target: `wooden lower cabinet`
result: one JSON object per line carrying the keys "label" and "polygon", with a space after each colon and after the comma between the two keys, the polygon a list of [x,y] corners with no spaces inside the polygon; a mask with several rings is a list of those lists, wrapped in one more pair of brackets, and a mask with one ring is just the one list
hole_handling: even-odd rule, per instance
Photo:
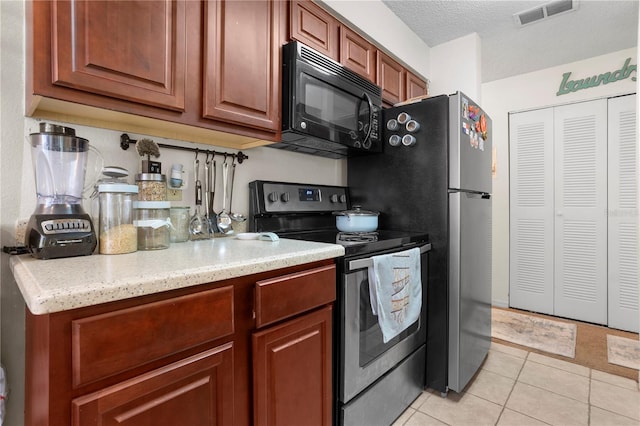
{"label": "wooden lower cabinet", "polygon": [[[26,313],[25,364],[25,426],[148,425],[225,425],[248,426],[254,423],[254,418],[263,418],[263,400],[276,407],[278,424],[309,424],[309,418],[316,424],[331,424],[331,304],[335,298],[335,262],[330,259],[266,272],[87,307],[41,315]],[[254,365],[252,339],[257,339],[262,352],[270,351],[276,354],[260,371],[277,370],[278,376],[251,376]],[[305,385],[296,390],[295,383],[301,383]],[[287,421],[305,418],[304,422]]]}
{"label": "wooden lower cabinet", "polygon": [[298,425],[332,425],[332,370],[331,355],[332,341],[331,337],[332,315],[332,306],[327,306],[313,312],[268,328],[253,334],[254,422],[255,426]]}
{"label": "wooden lower cabinet", "polygon": [[229,391],[234,388],[233,359],[233,346],[231,342],[183,360],[92,394],[77,398],[72,401],[72,426],[125,425],[133,426],[146,425],[233,425],[233,393]]}

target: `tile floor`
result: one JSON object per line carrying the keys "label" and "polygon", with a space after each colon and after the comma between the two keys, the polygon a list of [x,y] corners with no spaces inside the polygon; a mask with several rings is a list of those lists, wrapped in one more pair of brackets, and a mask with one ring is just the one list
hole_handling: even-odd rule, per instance
{"label": "tile floor", "polygon": [[602,372],[567,362],[492,342],[491,350],[481,369],[462,394],[451,392],[443,399],[438,392],[427,390],[397,419],[393,426],[429,426],[433,425],[470,426],[490,425],[507,426],[551,425],[561,426],[586,425],[594,426],[607,425],[613,426],[640,425],[640,390],[636,381]]}

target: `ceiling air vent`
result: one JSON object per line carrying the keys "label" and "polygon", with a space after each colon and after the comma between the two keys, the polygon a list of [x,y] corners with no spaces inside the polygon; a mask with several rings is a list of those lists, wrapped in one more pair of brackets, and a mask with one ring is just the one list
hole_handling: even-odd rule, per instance
{"label": "ceiling air vent", "polygon": [[577,4],[578,0],[557,0],[542,5],[535,8],[520,12],[514,15],[517,24],[523,26],[557,15],[577,9]]}

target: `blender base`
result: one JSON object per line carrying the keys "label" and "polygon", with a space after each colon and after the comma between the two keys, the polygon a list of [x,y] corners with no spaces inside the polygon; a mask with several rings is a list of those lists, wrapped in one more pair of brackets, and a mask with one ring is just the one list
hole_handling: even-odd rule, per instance
{"label": "blender base", "polygon": [[79,213],[53,214],[42,214],[34,213],[29,220],[25,234],[25,244],[33,257],[40,259],[49,259],[89,255],[93,253],[97,245],[97,240],[89,214],[77,212]]}

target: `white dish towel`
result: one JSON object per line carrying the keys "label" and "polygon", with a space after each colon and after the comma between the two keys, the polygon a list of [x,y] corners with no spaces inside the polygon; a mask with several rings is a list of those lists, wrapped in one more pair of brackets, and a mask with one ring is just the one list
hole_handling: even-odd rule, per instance
{"label": "white dish towel", "polygon": [[370,300],[373,313],[378,316],[378,322],[382,331],[384,344],[386,343],[419,319],[422,303],[422,289],[420,263],[420,248],[414,248],[406,251],[372,257],[373,265],[368,268]]}

